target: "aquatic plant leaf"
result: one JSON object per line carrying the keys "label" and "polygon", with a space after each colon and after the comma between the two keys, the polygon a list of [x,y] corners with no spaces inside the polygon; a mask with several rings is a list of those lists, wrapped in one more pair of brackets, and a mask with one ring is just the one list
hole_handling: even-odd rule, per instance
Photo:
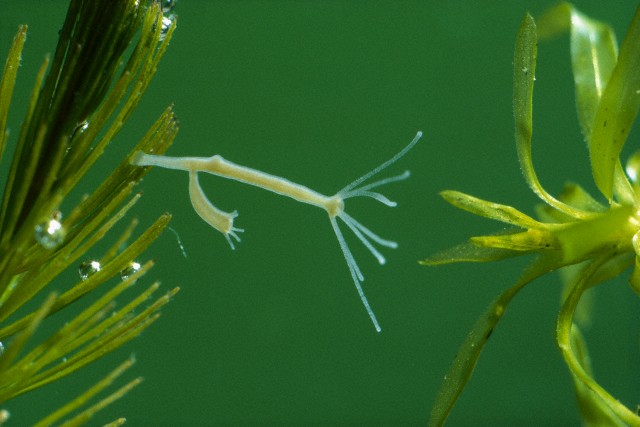
{"label": "aquatic plant leaf", "polygon": [[572,340],[574,323],[573,318],[579,302],[593,276],[609,258],[611,254],[605,254],[587,264],[572,287],[560,311],[557,321],[557,342],[566,363],[576,381],[594,394],[593,399],[599,399],[610,409],[612,414],[617,417],[626,425],[640,425],[640,417],[612,396],[594,380],[588,368],[581,363],[582,357],[582,348],[573,346],[576,340]]}
{"label": "aquatic plant leaf", "polygon": [[611,27],[596,20],[592,19],[581,13],[572,5],[568,3],[561,3],[550,10],[537,20],[538,34],[540,39],[554,37],[566,31],[570,31],[570,49],[576,96],[576,103],[579,121],[585,141],[589,141],[596,112],[602,95],[616,63],[618,49],[615,35]]}
{"label": "aquatic plant leaf", "polygon": [[635,256],[635,261],[631,276],[629,280],[629,283],[632,289],[636,294],[640,296],[640,231],[633,236],[632,240],[632,244]]}
{"label": "aquatic plant leaf", "polygon": [[[49,58],[45,57],[36,78],[31,94],[29,104],[23,124],[20,133],[17,146],[14,153],[14,159],[18,156],[22,156],[24,151],[29,149],[28,145],[23,143],[26,133],[34,118],[34,112],[42,85],[45,78],[49,63]],[[31,175],[18,168],[18,163],[12,160],[12,165],[9,171],[6,181],[0,209],[0,224],[5,224],[6,216],[10,214],[8,207],[11,194],[15,192],[14,185],[17,180],[23,181]],[[33,147],[35,153],[39,153],[39,148],[36,146]],[[5,237],[0,237],[0,244],[4,241]],[[6,129],[1,129],[0,132],[7,133]]]}
{"label": "aquatic plant leaf", "polygon": [[[585,293],[585,294],[583,299],[577,308],[575,317],[574,319],[577,324],[584,327],[590,326],[592,322],[592,314],[595,301],[595,297],[593,292]],[[581,273],[583,266],[583,262],[565,267],[557,271],[562,283],[561,303],[564,301],[577,277]]]}
{"label": "aquatic plant leaf", "polygon": [[583,210],[591,212],[604,212],[609,208],[602,204],[592,197],[583,187],[576,183],[566,183],[563,188],[563,190],[559,196],[559,199],[565,203]]}
{"label": "aquatic plant leaf", "polygon": [[[51,425],[75,410],[82,406],[94,396],[110,385],[120,376],[135,363],[135,358],[131,357],[90,388],[74,399],[46,417],[36,423],[33,427],[45,427]],[[127,391],[141,382],[141,378],[137,378],[125,386]],[[123,396],[123,393],[117,393],[117,397]],[[92,416],[97,411],[91,413]]]}
{"label": "aquatic plant leaf", "polygon": [[640,194],[637,194],[634,189],[625,173],[620,160],[618,159],[615,163],[614,167],[613,182],[613,195],[617,203],[627,205],[640,204]]}
{"label": "aquatic plant leaf", "polygon": [[[0,374],[7,370],[11,364],[18,356],[23,349],[28,340],[31,338],[44,319],[49,313],[52,306],[56,298],[56,294],[52,293],[47,298],[43,304],[36,310],[26,326],[23,329],[13,340],[11,344],[0,359]],[[0,379],[4,380],[4,378],[0,376]]]}
{"label": "aquatic plant leaf", "polygon": [[513,207],[483,200],[457,191],[448,190],[439,193],[445,200],[454,206],[474,214],[509,224],[524,228],[539,229],[544,229],[545,225],[524,214]]}
{"label": "aquatic plant leaf", "polygon": [[[558,198],[562,202],[587,212],[600,213],[604,213],[608,208],[597,201],[585,190],[579,184],[573,183],[566,183]],[[574,218],[546,204],[538,204],[536,207],[536,215],[541,221],[551,223],[563,223],[573,221]]]}
{"label": "aquatic plant leaf", "polygon": [[[166,214],[162,216],[139,237],[124,250],[115,257],[105,264],[99,272],[93,275],[86,280],[81,281],[56,298],[50,310],[50,314],[58,311],[72,303],[104,283],[108,279],[119,274],[119,273],[130,260],[138,258],[147,248],[163,231],[167,227],[170,220],[170,215]],[[23,316],[18,320],[6,326],[0,327],[0,340],[21,330],[27,326],[36,313],[32,313]],[[106,230],[99,230],[97,234],[106,233]],[[110,228],[112,224],[108,224],[104,226]],[[77,259],[77,255],[73,255],[73,259]],[[123,210],[128,209],[126,205]],[[5,312],[0,312],[2,316]],[[97,236],[91,236],[92,239]],[[38,280],[37,276],[34,281]]]}
{"label": "aquatic plant leaf", "polygon": [[480,247],[470,242],[465,242],[435,254],[418,262],[423,265],[434,266],[460,262],[489,262],[496,261],[517,256],[524,255],[524,252],[519,252],[506,249],[501,249],[490,247]]}
{"label": "aquatic plant leaf", "polygon": [[556,260],[551,257],[540,257],[525,272],[519,281],[494,300],[476,322],[460,348],[448,372],[445,376],[436,398],[428,423],[429,427],[439,427],[443,425],[469,380],[471,376],[486,342],[505,313],[507,306],[520,290],[537,278],[549,271],[550,267]]}
{"label": "aquatic plant leaf", "polygon": [[540,183],[533,167],[531,146],[532,136],[532,102],[537,50],[537,40],[536,25],[531,15],[526,14],[522,21],[516,39],[514,58],[513,87],[513,107],[515,123],[515,135],[518,157],[525,180],[533,191],[546,203],[574,218],[581,218],[587,214],[561,202],[549,194]]}
{"label": "aquatic plant leaf", "polygon": [[619,156],[640,107],[640,9],[639,6],[624,39],[616,65],[602,96],[595,118],[589,146],[593,176],[598,188],[607,199],[611,200],[613,194],[614,172],[619,162]]}
{"label": "aquatic plant leaf", "polygon": [[[115,401],[123,397],[132,389],[142,382],[142,377],[138,377],[123,386],[111,394],[90,407],[81,412],[71,419],[66,421],[61,424],[61,427],[75,427],[84,425],[97,413]],[[114,427],[121,426],[126,422],[126,418],[120,418],[104,425],[104,427]]]}
{"label": "aquatic plant leaf", "polygon": [[[640,294],[640,234],[638,230],[637,209],[640,204],[640,193],[633,163],[630,175],[633,185],[626,177],[618,157],[621,152],[611,142],[599,161],[593,158],[593,145],[589,144],[592,163],[600,161],[599,168],[594,167],[594,175],[603,171],[602,164],[609,168],[608,205],[600,204],[578,185],[569,184],[557,199],[548,194],[540,184],[533,167],[531,150],[532,128],[532,100],[536,55],[536,25],[528,14],[523,20],[517,36],[514,58],[514,111],[518,157],[526,182],[546,205],[537,208],[541,220],[537,221],[508,206],[487,202],[458,192],[448,191],[442,194],[451,204],[475,214],[518,226],[518,230],[493,235],[472,237],[469,242],[424,260],[423,264],[436,265],[459,261],[484,261],[502,259],[514,254],[538,253],[539,257],[518,282],[496,299],[477,322],[457,355],[437,397],[429,425],[442,425],[471,376],[482,349],[509,302],[518,291],[536,277],[561,268],[565,285],[562,308],[557,323],[557,341],[574,379],[585,422],[589,425],[640,425],[640,416],[617,401],[595,382],[591,374],[586,346],[575,325],[578,315],[588,320],[588,311],[579,312],[578,308],[584,306],[585,290],[618,276],[632,266],[631,287]],[[543,36],[572,29],[572,56],[579,114],[584,135],[597,142],[599,120],[609,101],[609,117],[615,117],[616,132],[608,130],[614,138],[628,131],[639,107],[640,100],[640,7],[637,12],[623,46],[618,62],[615,67],[615,41],[609,28],[581,15],[569,5],[563,3],[543,18]],[[618,100],[606,99],[610,92],[619,95]],[[613,82],[620,74],[617,93]],[[613,107],[627,110],[611,112]],[[597,187],[604,194],[601,181]]]}
{"label": "aquatic plant leaf", "polygon": [[635,233],[634,225],[627,220],[633,212],[633,206],[619,206],[611,208],[607,213],[592,218],[588,220],[570,223],[556,231],[555,236],[560,243],[565,261],[572,263],[581,261],[588,256],[592,257],[600,252],[607,251],[617,248],[620,242],[630,242]]}
{"label": "aquatic plant leaf", "polygon": [[[616,64],[618,50],[615,35],[611,27],[601,22],[592,19],[581,13],[569,3],[562,3],[543,15],[537,23],[539,38],[546,38],[553,37],[565,31],[570,31],[570,39],[572,66],[576,96],[577,112],[583,135],[589,146],[592,138],[592,129],[601,98]],[[619,162],[615,162],[613,174],[613,194],[620,203],[631,204],[638,201],[637,197],[625,176]]]}
{"label": "aquatic plant leaf", "polygon": [[508,233],[494,235],[471,237],[470,241],[479,246],[496,248],[522,252],[537,252],[543,250],[560,250],[560,244],[553,234],[545,230],[530,229],[522,232]]}
{"label": "aquatic plant leaf", "polygon": [[15,84],[17,72],[20,63],[22,50],[26,37],[27,26],[23,25],[19,27],[18,32],[14,38],[9,51],[0,83],[0,94],[3,94],[0,98],[0,158],[1,160],[8,134],[6,127],[7,117]]}
{"label": "aquatic plant leaf", "polygon": [[[132,243],[128,243],[137,220],[133,221],[100,261],[102,267],[59,294],[51,294],[37,310],[29,312],[25,304],[53,282],[64,270],[84,264],[91,248],[108,235],[141,196],[132,194],[133,188],[148,171],[131,166],[128,155],[99,187],[77,204],[65,198],[99,157],[130,116],[150,81],[175,29],[175,22],[162,28],[162,10],[159,3],[124,0],[71,0],[50,68],[48,57],[39,69],[5,182],[0,213],[0,337],[11,338],[0,362],[0,403],[69,375],[134,338],[158,318],[160,309],[178,292],[177,287],[152,301],[148,300],[160,285],[156,282],[141,290],[115,311],[115,297],[131,286],[153,263],[137,264],[138,272],[125,277],[120,273],[138,258],[167,226],[171,215],[164,214]],[[141,380],[135,379],[88,408],[82,409],[93,395],[110,383],[118,375],[111,374],[56,413],[57,420],[73,411],[81,411],[63,425],[85,424],[96,412],[123,395]],[[0,155],[7,136],[6,119],[27,27],[21,26],[11,48],[0,84]],[[85,309],[43,340],[36,342],[34,332],[46,318],[106,283],[117,276],[117,284],[96,300],[85,305]],[[155,153],[164,153],[176,135],[178,126],[170,106],[135,147]],[[41,226],[55,221],[61,231],[52,246],[44,239]],[[59,209],[64,201],[76,206],[63,218]],[[109,425],[121,425],[124,419],[117,419]]]}
{"label": "aquatic plant leaf", "polygon": [[[583,425],[587,427],[597,427],[601,426],[622,427],[626,425],[622,422],[602,400],[580,381],[574,375],[573,380]],[[573,323],[570,337],[572,346],[575,350],[576,358],[587,374],[592,376],[591,365],[586,342],[577,325]]]}
{"label": "aquatic plant leaf", "polygon": [[175,27],[175,22],[169,27],[167,35],[159,47],[155,47],[158,35],[153,30],[154,26],[160,28],[161,15],[147,14],[141,29],[143,35],[138,42],[132,55],[108,96],[94,115],[92,122],[102,123],[114,114],[119,104],[124,100],[111,125],[93,148],[88,151],[88,144],[96,138],[100,129],[96,126],[90,127],[72,149],[68,156],[70,158],[62,172],[65,176],[68,185],[75,185],[103,153],[105,149],[122,128],[139,103],[157,68],[159,62],[167,48]]}

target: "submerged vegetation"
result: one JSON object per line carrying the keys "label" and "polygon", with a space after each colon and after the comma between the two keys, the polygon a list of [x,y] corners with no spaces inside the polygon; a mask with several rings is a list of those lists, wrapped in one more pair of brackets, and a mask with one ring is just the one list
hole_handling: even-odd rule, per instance
{"label": "submerged vegetation", "polygon": [[[142,262],[145,250],[167,226],[171,216],[163,214],[144,231],[135,236],[135,218],[117,236],[114,227],[140,198],[133,188],[146,172],[145,168],[130,166],[128,155],[101,184],[93,186],[92,193],[83,197],[72,191],[107,149],[139,103],[171,38],[175,25],[158,4],[129,0],[71,0],[54,56],[45,59],[39,71],[20,130],[17,134],[10,133],[7,118],[27,33],[26,25],[20,27],[10,48],[0,83],[0,153],[13,152],[9,168],[3,171],[4,187],[0,209],[0,336],[3,352],[0,358],[0,399],[3,420],[8,417],[9,400],[69,375],[134,338],[157,319],[160,310],[179,289],[172,289],[160,297],[154,296],[159,287],[157,282],[139,289],[132,285],[154,265],[152,261]],[[38,425],[50,425],[66,419],[66,425],[81,425],[109,403],[125,394],[141,380],[136,378],[102,397],[97,397],[135,361],[130,357],[92,387],[43,419]],[[168,108],[132,149],[163,154],[179,130],[172,109]],[[48,337],[38,333],[39,327],[51,320],[50,315],[60,311],[66,323]],[[69,269],[78,271],[76,283],[61,283],[60,276]],[[64,309],[73,304],[76,308],[75,314]],[[83,297],[89,293],[99,295],[89,300]],[[20,424],[20,414],[13,415]]]}
{"label": "submerged vegetation", "polygon": [[[444,380],[431,413],[430,425],[438,426],[443,424],[470,378],[485,344],[504,314],[509,302],[526,286],[539,277],[551,271],[564,269],[565,291],[556,326],[557,344],[572,375],[582,418],[586,425],[640,425],[634,402],[630,409],[601,386],[592,375],[586,342],[581,332],[577,312],[587,309],[579,304],[587,290],[621,274],[631,268],[629,283],[636,294],[640,294],[640,151],[633,155],[623,169],[619,156],[640,106],[640,7],[636,12],[618,54],[615,36],[609,27],[582,14],[569,4],[561,4],[541,17],[537,25],[529,14],[524,17],[516,38],[513,77],[513,102],[517,154],[527,184],[545,204],[537,208],[539,220],[528,216],[511,206],[485,201],[463,193],[449,190],[441,193],[446,201],[463,210],[507,224],[511,229],[494,235],[472,237],[468,242],[423,260],[425,265],[438,265],[459,262],[490,262],[523,255],[534,255],[535,259],[515,284],[498,296],[479,319],[464,342]],[[568,30],[570,32],[571,56],[579,123],[590,154],[592,175],[603,200],[599,201],[577,184],[568,184],[558,197],[551,196],[541,185],[532,164],[532,103],[538,36],[551,37]]]}
{"label": "submerged vegetation", "polygon": [[[242,229],[235,227],[236,212],[223,212],[212,205],[198,182],[198,172],[210,173],[258,186],[325,209],[361,300],[377,332],[381,329],[362,289],[363,275],[337,224],[340,218],[381,264],[386,260],[374,244],[395,249],[396,243],[378,236],[345,212],[345,200],[364,195],[391,207],[396,204],[375,190],[380,186],[409,178],[408,172],[369,183],[369,179],[404,155],[419,140],[420,134],[399,154],[330,197],[282,178],[229,162],[219,156],[203,158],[165,157],[179,127],[170,106],[104,180],[83,197],[74,192],[132,115],[170,42],[176,24],[165,8],[175,3],[131,0],[71,0],[55,53],[41,65],[19,133],[9,133],[8,115],[27,32],[26,26],[20,27],[10,48],[0,83],[0,154],[10,153],[2,173],[4,186],[0,211],[0,423],[9,417],[12,399],[65,377],[133,339],[154,322],[177,288],[155,297],[160,284],[143,285],[138,279],[154,265],[143,254],[169,224],[170,215],[164,214],[135,238],[136,219],[116,229],[141,196],[133,190],[152,165],[189,172],[189,195],[195,211],[233,246]],[[586,16],[567,4],[561,4],[536,21],[526,14],[516,37],[513,77],[513,100],[518,158],[527,184],[543,202],[534,218],[509,205],[486,201],[458,191],[442,191],[443,198],[456,207],[506,224],[508,230],[478,237],[421,261],[427,266],[462,262],[491,262],[524,255],[535,257],[518,281],[495,299],[469,333],[444,380],[431,412],[430,425],[443,425],[471,377],[483,349],[513,298],[536,278],[560,269],[565,287],[557,324],[557,342],[572,378],[585,425],[640,425],[634,401],[624,405],[594,379],[580,319],[589,315],[587,306],[580,304],[587,290],[631,269],[630,284],[640,294],[640,153],[632,156],[624,168],[619,158],[640,104],[640,11],[635,16],[619,51],[611,28]],[[553,197],[541,184],[532,163],[532,106],[538,39],[553,37],[569,31],[578,118],[590,155],[592,172],[600,197],[594,197],[578,184],[567,184],[562,194]],[[140,377],[112,386],[134,363],[133,356],[117,365],[80,396],[68,396],[68,402],[40,421],[38,425],[80,425],[140,383]],[[70,284],[62,275],[72,269],[78,278]],[[11,414],[19,424],[20,413]]]}

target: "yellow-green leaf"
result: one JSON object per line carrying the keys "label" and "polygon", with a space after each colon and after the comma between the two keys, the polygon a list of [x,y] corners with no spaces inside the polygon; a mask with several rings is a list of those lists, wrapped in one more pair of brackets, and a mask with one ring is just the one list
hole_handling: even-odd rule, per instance
{"label": "yellow-green leaf", "polygon": [[587,221],[569,223],[554,233],[560,243],[564,259],[568,264],[581,261],[588,257],[600,252],[611,250],[621,244],[629,244],[636,230],[629,220],[634,208],[630,206],[621,206],[612,209]]}
{"label": "yellow-green leaf", "polygon": [[[593,427],[602,426],[621,427],[626,426],[599,397],[594,393],[583,383],[574,376],[574,384],[579,407],[582,417],[582,422],[585,427]],[[574,324],[571,330],[570,341],[572,346],[575,350],[576,360],[583,368],[586,373],[591,376],[591,365],[586,342],[580,332],[578,327]]]}
{"label": "yellow-green leaf", "polygon": [[614,171],[619,161],[619,156],[640,106],[640,6],[636,12],[622,45],[617,63],[602,96],[596,115],[589,145],[593,175],[597,186],[604,196],[611,200],[613,192]]}
{"label": "yellow-green leaf", "polygon": [[560,244],[552,233],[548,230],[539,230],[532,229],[521,232],[507,234],[473,237],[469,240],[478,246],[526,252],[548,250],[560,250]]}
{"label": "yellow-green leaf", "polygon": [[570,3],[561,3],[544,14],[538,21],[538,33],[541,39],[555,36],[560,33],[570,30],[570,46],[576,96],[576,103],[579,121],[586,141],[590,139],[594,118],[602,95],[616,63],[617,51],[617,44],[614,32],[609,26],[588,17],[578,11]]}
{"label": "yellow-green leaf", "polygon": [[458,399],[471,376],[485,344],[502,318],[509,303],[518,292],[538,277],[546,273],[555,262],[554,258],[546,258],[542,257],[535,262],[523,275],[518,282],[498,296],[489,306],[476,322],[469,334],[460,348],[439,390],[429,419],[428,426],[433,427],[438,427],[443,425]]}
{"label": "yellow-green leaf", "polygon": [[518,157],[525,179],[530,187],[543,201],[557,209],[575,218],[583,218],[586,214],[559,201],[545,191],[540,183],[533,167],[531,150],[532,132],[532,102],[537,50],[537,40],[536,25],[531,15],[526,14],[522,22],[516,38],[514,58],[513,89],[513,105],[515,124],[515,135]]}
{"label": "yellow-green leaf", "polygon": [[2,157],[8,132],[6,128],[7,117],[16,79],[17,71],[20,64],[22,50],[26,37],[27,25],[22,25],[15,36],[6,61],[0,84],[0,92],[3,96],[0,100],[0,158]]}
{"label": "yellow-green leaf", "polygon": [[[579,185],[574,183],[566,183],[562,191],[558,197],[559,200],[566,204],[582,210],[586,212],[592,212],[594,216],[601,212],[605,212],[607,208],[594,199],[590,194]],[[574,218],[548,205],[539,204],[535,207],[537,216],[542,222],[553,223],[561,223],[574,221]]]}
{"label": "yellow-green leaf", "polygon": [[603,405],[596,414],[595,406],[591,406],[589,416],[600,420],[604,414],[608,418],[621,420],[624,425],[640,426],[640,417],[611,395],[595,381],[587,365],[583,364],[584,360],[581,347],[576,347],[575,335],[573,332],[575,325],[573,321],[576,308],[593,276],[610,257],[610,254],[605,254],[586,265],[571,288],[563,305],[557,320],[557,342],[565,361],[571,372],[579,390],[588,390],[594,395],[590,397],[591,405],[597,400]]}
{"label": "yellow-green leaf", "polygon": [[489,262],[496,261],[521,255],[525,253],[512,250],[488,247],[480,247],[470,242],[466,242],[435,254],[419,262],[423,265],[434,266],[460,262]]}
{"label": "yellow-green leaf", "polygon": [[545,225],[524,214],[513,207],[483,200],[457,191],[447,190],[440,193],[443,198],[452,205],[477,215],[496,220],[523,228],[544,229]]}

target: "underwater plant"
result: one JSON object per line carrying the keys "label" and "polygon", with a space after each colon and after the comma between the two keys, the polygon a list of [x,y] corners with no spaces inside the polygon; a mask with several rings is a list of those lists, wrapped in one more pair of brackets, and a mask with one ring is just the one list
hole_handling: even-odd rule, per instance
{"label": "underwater plant", "polygon": [[[8,417],[9,400],[68,376],[133,339],[158,319],[160,309],[178,292],[176,287],[160,297],[153,297],[160,285],[156,282],[136,290],[133,284],[154,265],[152,261],[140,262],[147,248],[169,224],[170,214],[163,214],[136,238],[132,238],[138,220],[133,219],[118,236],[114,227],[140,199],[141,193],[134,194],[134,187],[146,173],[145,169],[130,166],[130,154],[88,195],[75,194],[73,190],[115,139],[140,101],[168,45],[175,28],[174,20],[158,2],[145,3],[138,0],[71,0],[52,60],[46,58],[40,68],[19,133],[15,136],[9,132],[7,118],[27,33],[27,25],[20,26],[10,48],[0,83],[0,154],[10,147],[13,155],[8,171],[4,171],[4,190],[0,207],[0,399],[2,421]],[[104,397],[96,398],[135,362],[132,356],[100,379],[90,388],[41,420],[37,425],[49,425],[65,421],[65,425],[79,425],[88,421],[93,415],[141,382],[137,377]],[[173,141],[179,128],[170,106],[132,149],[163,153]],[[67,270],[77,270],[77,281],[68,284],[62,276]],[[44,324],[54,332],[45,337],[39,328]],[[116,308],[116,299],[126,298],[124,304]],[[121,425],[125,419],[117,419],[112,425]],[[75,312],[66,309],[71,305],[76,308]]]}
{"label": "underwater plant", "polygon": [[[620,154],[640,106],[640,8],[637,9],[618,54],[616,39],[610,27],[582,14],[569,4],[562,3],[541,17],[537,25],[529,14],[524,17],[516,38],[513,77],[513,105],[518,159],[527,184],[545,204],[537,209],[539,219],[534,219],[511,206],[482,200],[460,192],[448,190],[440,193],[445,200],[456,207],[506,224],[513,228],[493,235],[473,237],[467,242],[425,259],[424,265],[439,265],[457,262],[488,262],[529,254],[537,256],[517,282],[496,298],[477,321],[464,342],[442,384],[431,413],[429,425],[438,426],[443,424],[470,378],[485,344],[504,314],[509,302],[533,280],[551,271],[563,269],[565,282],[564,296],[556,326],[557,344],[572,375],[581,414],[586,425],[640,425],[640,416],[609,393],[593,378],[586,344],[576,315],[586,291],[632,268],[629,283],[636,294],[640,294],[640,153],[632,156],[623,170]],[[568,184],[558,197],[551,196],[541,185],[532,164],[532,103],[538,36],[551,37],[568,30],[570,32],[571,56],[579,123],[589,151],[593,178],[604,200],[599,202],[578,184]]]}

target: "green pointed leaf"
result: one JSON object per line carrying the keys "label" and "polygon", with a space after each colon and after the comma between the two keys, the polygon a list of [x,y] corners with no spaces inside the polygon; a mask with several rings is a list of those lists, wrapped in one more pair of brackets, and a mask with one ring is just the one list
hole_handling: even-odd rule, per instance
{"label": "green pointed leaf", "polygon": [[587,214],[557,200],[547,192],[540,183],[533,167],[531,147],[532,135],[532,102],[537,50],[537,40],[536,25],[531,15],[526,14],[522,22],[516,40],[514,59],[513,88],[513,105],[515,124],[515,135],[518,157],[524,177],[531,189],[546,203],[574,218],[582,218]]}
{"label": "green pointed leaf", "polygon": [[538,33],[541,39],[555,36],[566,31],[570,31],[570,45],[572,65],[576,95],[576,105],[581,128],[586,141],[590,139],[594,118],[602,95],[616,63],[617,51],[617,44],[614,32],[611,27],[588,17],[576,10],[574,6],[568,3],[562,3],[545,13],[538,21]]}
{"label": "green pointed leaf", "polygon": [[545,230],[538,230],[532,229],[520,232],[495,235],[472,237],[470,241],[479,246],[523,252],[530,252],[546,250],[560,250],[560,244],[552,232]]}
{"label": "green pointed leaf", "polygon": [[509,288],[493,301],[476,322],[458,352],[441,386],[432,409],[428,425],[432,427],[438,427],[443,425],[458,399],[471,376],[486,342],[503,316],[509,303],[517,293],[534,280],[557,266],[557,259],[550,257],[541,257],[531,265],[516,284]]}
{"label": "green pointed leaf", "polygon": [[523,252],[487,247],[480,247],[470,242],[466,242],[435,254],[419,262],[423,265],[434,266],[460,262],[489,262],[496,261],[512,257],[523,255]]}
{"label": "green pointed leaf", "polygon": [[637,232],[632,239],[632,245],[634,250],[635,256],[635,261],[631,276],[629,280],[629,283],[633,291],[640,297],[640,232]]}
{"label": "green pointed leaf", "polygon": [[[152,302],[149,298],[158,288],[157,281],[116,310],[114,298],[131,285],[153,262],[148,262],[136,273],[121,281],[101,296],[82,301],[60,327],[47,338],[44,333],[56,325],[51,325],[34,335],[37,327],[53,314],[99,287],[105,287],[108,280],[130,267],[168,224],[170,217],[167,213],[130,245],[131,227],[116,240],[102,260],[88,253],[103,237],[111,237],[114,224],[123,217],[140,196],[130,197],[133,187],[148,170],[130,166],[128,155],[91,194],[77,204],[78,195],[67,196],[129,118],[147,87],[175,27],[174,22],[165,34],[162,30],[163,14],[159,2],[142,2],[126,0],[71,0],[66,19],[59,33],[58,46],[51,62],[46,58],[37,75],[20,132],[17,136],[0,206],[0,318],[0,335],[9,342],[0,363],[0,403],[61,379],[114,350],[137,336],[158,318],[160,309],[178,292],[177,287]],[[87,407],[90,398],[118,376],[113,374],[55,413],[55,417],[73,416],[65,425],[83,425],[99,410],[123,395],[140,380],[135,380]],[[7,134],[6,119],[26,29],[23,25],[14,41],[0,83],[0,156]],[[61,273],[84,260],[100,261],[101,268],[65,288],[61,294],[52,294],[39,309],[29,312],[28,300],[42,297],[42,290],[63,278]],[[156,153],[165,151],[176,136],[177,124],[170,107],[135,147]],[[62,221],[63,237],[55,247],[48,247],[34,231],[37,223],[62,216],[58,209],[64,205],[66,211]],[[54,422],[50,417],[43,424]],[[114,77],[121,70],[120,78]]]}
{"label": "green pointed leaf", "polygon": [[523,228],[544,229],[545,225],[524,214],[513,207],[483,200],[457,191],[448,190],[440,193],[443,198],[451,204],[461,209],[465,210],[474,214]]}
{"label": "green pointed leaf", "polygon": [[630,241],[635,232],[634,225],[629,222],[634,208],[630,206],[619,206],[589,220],[569,223],[561,229],[556,231],[555,235],[561,246],[565,261],[569,263],[579,262],[587,258],[619,246],[621,242]]}
{"label": "green pointed leaf", "polygon": [[[566,183],[558,198],[562,202],[586,212],[592,212],[594,216],[598,213],[606,212],[607,208],[594,199],[590,194],[579,185],[574,183]],[[542,222],[551,223],[562,223],[574,221],[574,218],[548,205],[540,204],[536,206],[536,215]]]}
{"label": "green pointed leaf", "polygon": [[[601,411],[587,415],[594,416],[604,416],[622,419],[623,425],[640,426],[640,417],[607,392],[592,376],[588,365],[584,365],[583,349],[573,344],[577,344],[573,330],[575,326],[573,320],[576,309],[588,285],[592,281],[592,277],[611,256],[611,252],[605,254],[589,263],[582,271],[573,285],[561,309],[557,322],[557,342],[567,365],[580,389],[592,393],[588,400],[599,401],[599,405],[604,405],[602,409],[607,408],[606,412]],[[595,407],[589,408],[594,411]]]}
{"label": "green pointed leaf", "polygon": [[[580,381],[574,377],[574,384],[578,403],[582,418],[583,426],[588,427],[608,426],[615,427],[623,427],[625,425],[611,410],[602,400]],[[575,349],[576,358],[587,374],[592,376],[590,359],[587,347],[586,342],[578,327],[574,324],[571,330],[571,334],[570,338],[572,347]]]}
{"label": "green pointed leaf", "polygon": [[619,156],[640,106],[640,8],[638,8],[622,45],[617,63],[602,96],[595,118],[589,146],[593,176],[597,186],[604,196],[611,200],[613,195],[614,171],[619,161]]}
{"label": "green pointed leaf", "polygon": [[537,39],[535,22],[528,13],[523,20],[517,35],[514,57],[513,92],[513,104],[515,123],[516,142],[518,151],[518,156],[526,181],[536,194],[545,200],[544,193],[533,168],[531,156],[532,122],[532,101],[537,49]]}
{"label": "green pointed leaf", "polygon": [[0,160],[2,157],[8,133],[6,125],[9,108],[16,80],[17,73],[20,63],[22,50],[26,37],[27,26],[23,25],[19,27],[18,32],[14,38],[12,45],[9,51],[0,83],[0,94],[3,94],[0,98]]}
{"label": "green pointed leaf", "polygon": [[[615,278],[619,276],[635,263],[633,254],[623,252],[606,261],[591,278],[587,284],[587,288],[595,286],[601,283]],[[591,325],[592,316],[595,300],[595,293],[585,293],[582,298],[578,306],[574,315],[574,323],[586,327]],[[573,285],[581,274],[584,267],[584,263],[568,265],[558,271],[563,284],[563,288],[561,301],[565,300]]]}
{"label": "green pointed leaf", "polygon": [[[34,425],[34,427],[44,427],[49,426],[56,422],[73,411],[81,407],[94,396],[109,386],[120,376],[135,363],[135,357],[131,357],[124,362],[90,388],[74,399],[63,406]],[[136,383],[139,383],[139,379],[135,379]]]}

